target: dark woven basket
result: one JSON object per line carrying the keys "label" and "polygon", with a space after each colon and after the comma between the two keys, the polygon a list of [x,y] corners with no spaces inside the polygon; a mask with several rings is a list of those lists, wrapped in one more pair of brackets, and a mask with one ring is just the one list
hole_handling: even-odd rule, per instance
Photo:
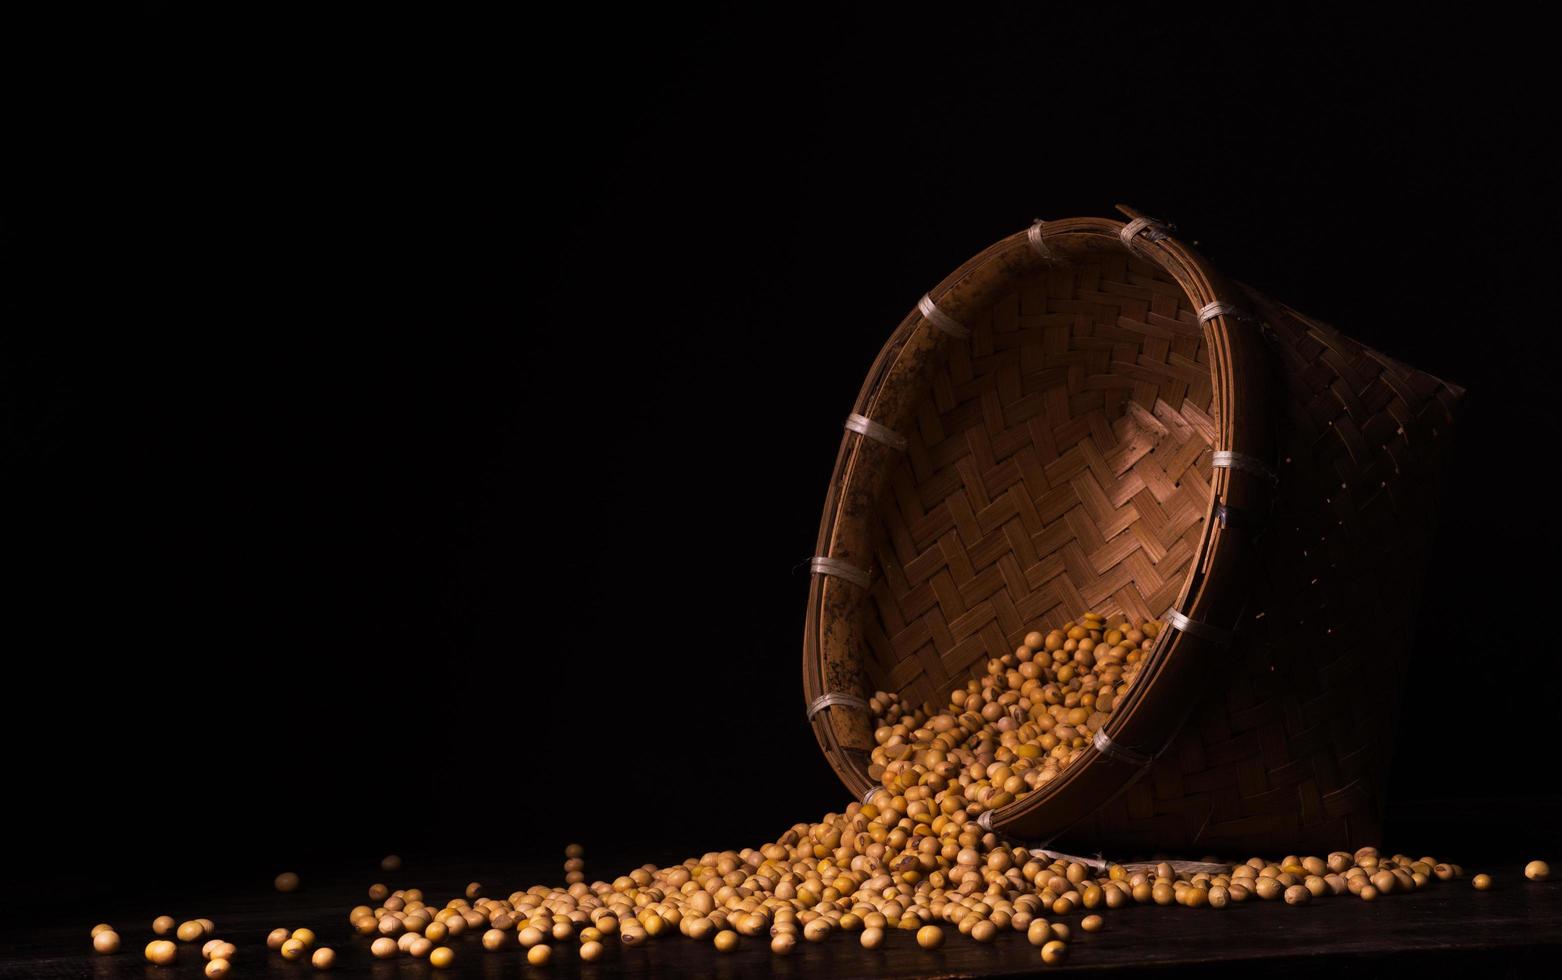
{"label": "dark woven basket", "polygon": [[1094,217],[1040,222],[987,248],[940,283],[896,329],[872,367],[848,421],[821,520],[804,644],[804,682],[813,728],[831,764],[856,797],[879,786],[869,772],[873,739],[866,699],[878,689],[938,705],[989,659],[1013,651],[1027,633],[1095,611],[1166,623],[1137,679],[1085,752],[1049,783],[982,818],[995,829],[1028,841],[1071,840],[1080,846],[1211,852],[1326,851],[1377,842],[1397,704],[1441,472],[1461,389],[1370,349],[1242,283],[1224,279],[1163,224],[1119,205],[1129,222]]}

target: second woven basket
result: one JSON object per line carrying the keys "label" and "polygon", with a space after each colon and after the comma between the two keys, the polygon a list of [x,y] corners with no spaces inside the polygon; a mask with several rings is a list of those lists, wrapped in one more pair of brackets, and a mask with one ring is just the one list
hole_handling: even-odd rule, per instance
{"label": "second woven basket", "polygon": [[804,642],[804,683],[813,729],[833,767],[856,797],[874,789],[868,699],[878,689],[938,705],[988,659],[1014,650],[1026,633],[1096,611],[1165,622],[1141,674],[1079,758],[1034,792],[983,816],[984,824],[1023,840],[1099,848],[1213,852],[1324,851],[1378,841],[1397,705],[1439,482],[1462,389],[1370,349],[1242,283],[1224,279],[1164,224],[1119,205],[1129,222],[1087,217],[1038,223],[985,249],[924,296],[884,345],[848,418],[821,520]]}

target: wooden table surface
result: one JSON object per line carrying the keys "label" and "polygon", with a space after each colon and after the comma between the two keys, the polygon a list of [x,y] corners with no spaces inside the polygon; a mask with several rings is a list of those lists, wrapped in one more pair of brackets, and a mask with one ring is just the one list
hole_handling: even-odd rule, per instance
{"label": "wooden table surface", "polygon": [[[1475,970],[1481,978],[1551,972],[1562,956],[1562,882],[1529,883],[1515,864],[1466,869],[1489,872],[1495,881],[1491,890],[1477,893],[1466,880],[1436,884],[1414,894],[1390,896],[1370,904],[1348,896],[1323,899],[1301,908],[1254,900],[1222,910],[1142,907],[1105,911],[1105,928],[1092,936],[1077,931],[1078,913],[1063,918],[1075,931],[1066,964],[1045,968],[1021,935],[1006,932],[993,945],[981,946],[946,928],[946,945],[936,953],[919,950],[910,934],[892,930],[880,951],[862,950],[854,935],[834,934],[822,943],[800,943],[790,958],[771,955],[767,939],[745,938],[738,952],[726,955],[674,933],[632,949],[610,940],[603,958],[592,965],[579,960],[575,941],[554,944],[554,960],[545,968],[530,967],[518,946],[489,954],[471,932],[450,943],[458,955],[454,967],[441,972],[406,956],[383,962],[370,958],[367,939],[350,933],[346,910],[363,902],[366,882],[384,877],[394,886],[419,887],[441,903],[472,879],[472,869],[448,865],[396,876],[311,874],[298,892],[284,896],[263,886],[183,904],[158,896],[133,896],[110,908],[84,908],[7,939],[0,955],[0,977],[165,980],[202,977],[200,946],[181,944],[176,964],[166,969],[147,965],[141,950],[151,940],[150,921],[162,912],[180,919],[208,915],[218,923],[217,935],[240,946],[230,977],[306,978],[320,974],[306,964],[290,963],[264,947],[263,938],[272,928],[309,926],[338,953],[337,977],[397,978],[692,977],[737,978],[762,974],[796,978],[877,977],[988,977],[1103,970],[1164,973],[1197,968],[1200,976],[1272,973],[1379,976],[1407,969],[1435,974]],[[122,935],[122,952],[107,957],[92,953],[88,932],[96,921],[111,921]],[[540,875],[493,883],[490,893],[505,894],[520,882],[548,879]]]}

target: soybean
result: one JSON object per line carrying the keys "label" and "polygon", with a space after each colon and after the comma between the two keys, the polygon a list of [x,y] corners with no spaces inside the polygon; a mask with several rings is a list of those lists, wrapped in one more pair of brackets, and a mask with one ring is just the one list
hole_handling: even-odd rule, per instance
{"label": "soybean", "polygon": [[174,942],[164,940],[154,940],[145,947],[144,954],[147,961],[160,966],[164,966],[173,962],[177,955],[177,948]]}

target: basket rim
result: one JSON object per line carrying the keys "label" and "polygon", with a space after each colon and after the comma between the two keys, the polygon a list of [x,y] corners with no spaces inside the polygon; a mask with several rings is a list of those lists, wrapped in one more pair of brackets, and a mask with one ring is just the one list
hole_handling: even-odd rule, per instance
{"label": "basket rim", "polygon": [[[898,351],[924,331],[948,330],[929,311],[970,301],[974,309],[1049,264],[1115,246],[1151,263],[1174,280],[1195,310],[1214,310],[1203,322],[1215,402],[1216,437],[1210,449],[1257,460],[1272,460],[1274,441],[1268,418],[1268,388],[1256,372],[1267,361],[1250,290],[1221,277],[1204,257],[1171,235],[1171,227],[1120,203],[1117,207],[1129,220],[1093,217],[1040,221],[991,245],[951,272],[903,319],[883,345],[853,405],[852,415],[868,417]],[[1173,609],[1191,621],[1183,628],[1162,628],[1139,677],[1101,730],[1104,740],[1088,746],[1051,781],[1006,806],[984,813],[984,825],[1000,831],[1023,828],[1029,836],[1051,840],[1132,784],[1173,737],[1187,716],[1167,704],[1167,689],[1186,688],[1195,669],[1210,670],[1209,659],[1224,654],[1224,645],[1192,629],[1202,623],[1235,625],[1227,583],[1240,580],[1252,556],[1246,535],[1225,533],[1214,516],[1219,504],[1269,499],[1270,481],[1249,470],[1224,466],[1213,468],[1199,542]],[[867,711],[865,699],[860,708],[840,701],[810,710],[809,724],[837,776],[859,801],[884,788],[867,777],[866,763],[842,746],[830,719],[835,708]],[[826,694],[821,639],[826,588],[847,588],[849,584],[816,571],[810,584],[804,642],[804,686],[807,703],[817,706]],[[826,496],[816,555],[830,559],[842,498],[846,496],[862,440],[860,431],[844,431]]]}

